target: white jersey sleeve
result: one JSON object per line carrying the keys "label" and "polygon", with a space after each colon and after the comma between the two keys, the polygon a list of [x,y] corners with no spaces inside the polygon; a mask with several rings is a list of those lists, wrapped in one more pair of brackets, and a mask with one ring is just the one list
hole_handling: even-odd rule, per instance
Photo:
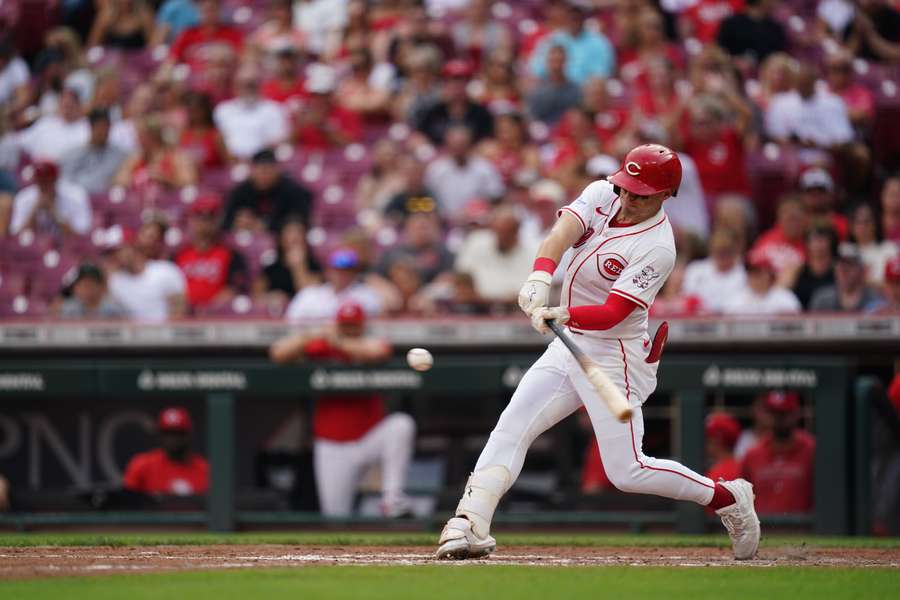
{"label": "white jersey sleeve", "polygon": [[610,209],[616,197],[611,184],[603,179],[589,184],[583,191],[580,196],[571,203],[558,211],[558,216],[565,212],[573,215],[580,221],[584,233],[596,228],[599,219],[605,219],[609,214]]}
{"label": "white jersey sleeve", "polygon": [[630,261],[610,291],[638,304],[644,309],[648,309],[674,268],[675,262],[675,254],[670,250],[662,246],[654,246],[641,256]]}

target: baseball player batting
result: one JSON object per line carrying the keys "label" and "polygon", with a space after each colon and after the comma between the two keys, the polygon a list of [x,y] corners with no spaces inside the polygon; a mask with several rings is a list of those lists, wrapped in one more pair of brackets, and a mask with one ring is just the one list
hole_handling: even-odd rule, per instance
{"label": "baseball player batting", "polygon": [[[436,558],[466,559],[486,556],[497,548],[490,532],[491,521],[499,500],[519,476],[528,447],[542,433],[584,405],[590,417],[608,479],[620,490],[690,501],[715,509],[729,533],[736,559],[750,559],[756,554],[760,535],[752,485],[741,479],[715,482],[674,461],[648,457],[641,452],[644,429],[641,406],[656,387],[656,376],[664,335],[652,344],[648,334],[648,310],[673,268],[676,256],[673,232],[662,205],[666,199],[677,194],[682,171],[678,156],[666,146],[650,144],[636,147],[628,153],[621,169],[607,179],[591,183],[574,202],[560,210],[558,221],[540,247],[531,273],[521,290],[518,303],[540,333],[549,333],[548,322],[568,328],[578,347],[599,366],[632,407],[632,417],[621,423],[598,395],[571,353],[557,337],[525,374],[480,455],[455,512],[441,533]],[[558,266],[565,270],[560,306],[547,307],[552,276]],[[572,258],[562,265],[558,264],[567,248],[574,247]]]}

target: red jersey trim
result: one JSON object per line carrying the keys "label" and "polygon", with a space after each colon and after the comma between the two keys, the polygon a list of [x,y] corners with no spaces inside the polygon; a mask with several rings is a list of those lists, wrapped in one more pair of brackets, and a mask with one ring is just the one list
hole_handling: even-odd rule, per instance
{"label": "red jersey trim", "polygon": [[622,238],[640,234],[659,226],[668,219],[665,215],[660,221],[646,228],[633,232],[611,237],[602,242],[590,253],[584,258],[575,270],[569,283],[569,287],[567,295],[567,307],[571,305],[572,289],[578,273],[587,260],[601,249],[606,244],[611,241]]}
{"label": "red jersey trim", "polygon": [[577,212],[570,208],[571,207],[566,206],[559,209],[558,213],[558,217],[561,216],[564,211],[569,213],[573,215],[577,218],[581,225],[584,233],[586,232],[588,228],[583,219]]}
{"label": "red jersey trim", "polygon": [[616,294],[624,298],[637,304],[647,310],[649,307],[644,301],[623,291],[614,288],[608,293],[612,294]]}

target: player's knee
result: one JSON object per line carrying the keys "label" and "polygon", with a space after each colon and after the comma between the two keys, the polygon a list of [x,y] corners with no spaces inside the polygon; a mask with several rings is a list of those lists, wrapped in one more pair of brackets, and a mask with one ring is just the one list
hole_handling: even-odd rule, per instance
{"label": "player's knee", "polygon": [[634,461],[623,462],[611,461],[609,465],[604,460],[604,466],[608,478],[614,487],[621,491],[629,493],[640,492],[640,484],[637,476],[640,470],[640,466]]}

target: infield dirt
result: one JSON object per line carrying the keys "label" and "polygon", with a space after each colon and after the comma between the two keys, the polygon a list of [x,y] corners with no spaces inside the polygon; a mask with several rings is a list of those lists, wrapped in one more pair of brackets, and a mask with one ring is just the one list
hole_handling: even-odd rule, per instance
{"label": "infield dirt", "polygon": [[245,569],[277,567],[301,567],[311,565],[398,565],[445,564],[449,567],[475,567],[498,564],[561,566],[632,566],[743,567],[804,566],[859,568],[870,567],[900,567],[900,550],[882,548],[858,549],[816,548],[793,546],[763,549],[756,560],[736,562],[728,550],[713,548],[580,547],[542,546],[514,546],[500,550],[489,558],[473,561],[437,563],[432,557],[430,548],[421,546],[370,546],[256,545],[85,547],[0,547],[0,579],[26,579],[50,576],[69,576],[145,572],[195,571],[222,569]]}

